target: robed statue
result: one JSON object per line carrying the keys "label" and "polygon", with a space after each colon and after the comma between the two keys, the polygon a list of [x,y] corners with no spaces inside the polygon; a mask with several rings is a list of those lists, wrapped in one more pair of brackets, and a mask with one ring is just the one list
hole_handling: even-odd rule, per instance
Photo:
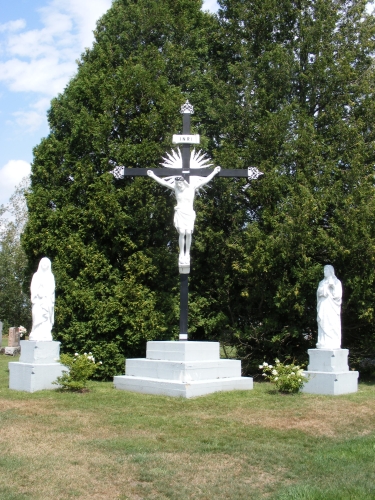
{"label": "robed statue", "polygon": [[324,268],[324,278],[319,284],[317,291],[317,311],[318,333],[318,342],[315,346],[319,349],[341,349],[341,320],[342,286],[341,281],[335,276],[334,267],[327,264]]}
{"label": "robed statue", "polygon": [[52,329],[54,322],[55,285],[54,277],[51,268],[51,261],[46,257],[41,259],[37,272],[33,276],[30,289],[31,291],[32,315],[32,330],[28,340],[37,341],[52,341]]}

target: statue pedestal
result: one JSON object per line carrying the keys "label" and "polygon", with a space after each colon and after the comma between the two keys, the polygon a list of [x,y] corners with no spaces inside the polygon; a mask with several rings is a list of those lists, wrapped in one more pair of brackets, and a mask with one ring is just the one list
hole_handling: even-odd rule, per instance
{"label": "statue pedestal", "polygon": [[327,395],[338,395],[357,392],[358,388],[358,379],[359,373],[356,371],[349,371],[348,360],[348,355],[349,351],[346,349],[308,349],[309,359],[309,365],[304,373],[309,377],[308,382],[302,387],[302,392],[307,393]]}
{"label": "statue pedestal", "polygon": [[67,371],[68,369],[58,362],[60,354],[60,342],[54,341],[24,341],[20,341],[21,347],[21,354],[19,362],[9,362],[9,388],[15,390],[30,392],[30,393],[41,390],[48,389],[56,389],[58,386],[51,383],[58,377],[62,375],[63,370]]}
{"label": "statue pedestal", "polygon": [[218,342],[166,341],[152,341],[147,343],[146,359],[126,359],[126,375],[113,377],[115,388],[135,392],[189,398],[205,395],[215,392],[235,390],[251,390],[253,386],[253,379],[249,377],[241,377],[241,361],[235,360],[220,359],[220,346]]}

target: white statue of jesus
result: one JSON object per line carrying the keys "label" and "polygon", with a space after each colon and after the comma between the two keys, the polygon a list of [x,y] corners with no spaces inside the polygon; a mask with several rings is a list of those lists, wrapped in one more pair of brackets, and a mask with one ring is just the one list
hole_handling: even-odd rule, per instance
{"label": "white statue of jesus", "polygon": [[206,177],[192,176],[189,183],[181,177],[175,176],[169,177],[165,179],[158,177],[153,171],[149,170],[147,172],[148,175],[161,185],[174,191],[177,202],[175,209],[174,224],[179,234],[179,266],[190,266],[190,250],[195,218],[196,215],[193,206],[196,191],[211,180],[221,169],[221,167],[216,167],[211,174]]}
{"label": "white statue of jesus", "polygon": [[318,333],[318,342],[315,346],[319,349],[341,349],[341,320],[340,316],[342,297],[342,286],[340,281],[335,275],[333,266],[327,264],[324,268],[324,278],[319,284],[317,291],[317,311]]}

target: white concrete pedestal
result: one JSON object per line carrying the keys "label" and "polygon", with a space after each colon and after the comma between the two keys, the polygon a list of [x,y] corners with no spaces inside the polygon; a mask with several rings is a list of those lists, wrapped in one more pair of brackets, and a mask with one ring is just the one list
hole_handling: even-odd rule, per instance
{"label": "white concrete pedestal", "polygon": [[62,375],[63,370],[68,371],[68,368],[56,361],[60,355],[60,342],[54,341],[29,341],[25,340],[20,342],[21,346],[21,354],[19,362],[9,362],[9,388],[15,390],[30,392],[30,393],[41,390],[48,389],[56,389],[58,386],[51,383],[58,377]]}
{"label": "white concrete pedestal", "polygon": [[349,351],[346,349],[308,349],[309,361],[308,369],[304,373],[309,376],[309,379],[302,389],[302,392],[315,394],[330,395],[338,395],[357,392],[358,388],[358,379],[359,373],[356,371],[349,371],[348,360]]}
{"label": "white concrete pedestal", "polygon": [[209,394],[214,392],[236,390],[249,390],[253,388],[253,379],[249,377],[241,377],[241,361],[235,360],[220,359],[220,346],[218,342],[164,341],[152,341],[147,343],[146,359],[126,359],[126,374],[122,376],[114,376],[114,386],[119,389],[142,393],[164,395],[188,398]]}

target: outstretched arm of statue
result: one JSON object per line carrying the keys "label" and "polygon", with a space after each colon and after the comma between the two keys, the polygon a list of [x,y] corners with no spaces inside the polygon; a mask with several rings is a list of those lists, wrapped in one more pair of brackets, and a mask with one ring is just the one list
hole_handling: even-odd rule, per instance
{"label": "outstretched arm of statue", "polygon": [[199,178],[200,180],[195,187],[195,189],[198,189],[212,180],[212,178],[216,175],[221,171],[221,167],[219,166],[215,167],[215,168],[211,174],[206,177],[201,177]]}
{"label": "outstretched arm of statue", "polygon": [[173,190],[173,185],[170,184],[170,183],[159,177],[151,170],[147,170],[147,175],[153,179],[161,185],[168,188]]}

